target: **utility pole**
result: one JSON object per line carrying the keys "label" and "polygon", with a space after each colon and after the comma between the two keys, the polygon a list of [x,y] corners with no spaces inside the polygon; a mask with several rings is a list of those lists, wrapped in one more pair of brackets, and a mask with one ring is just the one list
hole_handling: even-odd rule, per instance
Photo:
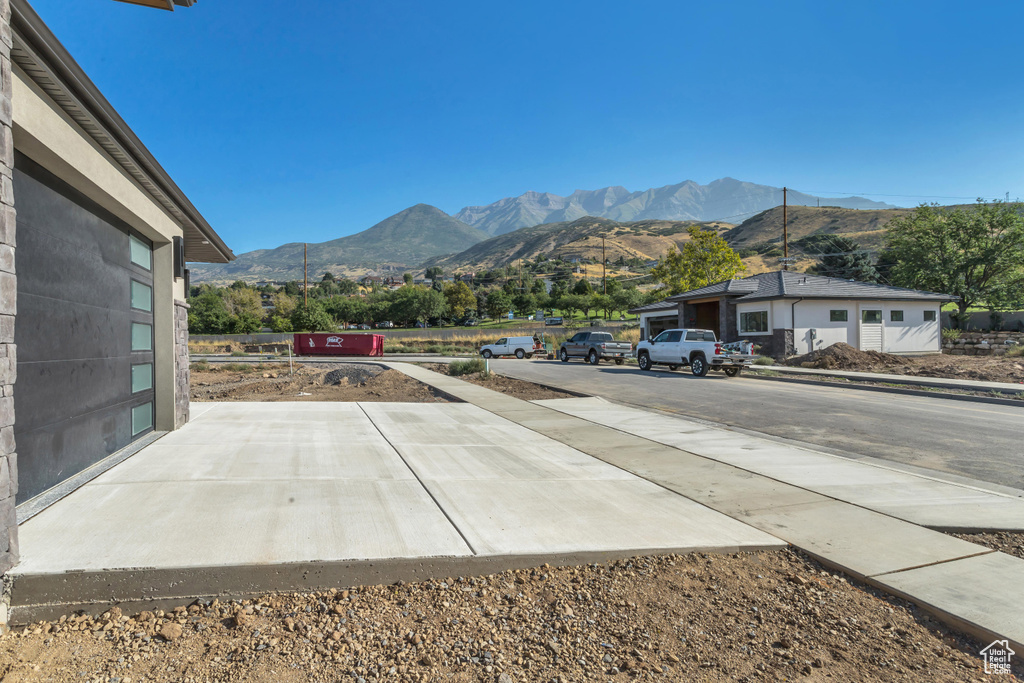
{"label": "utility pole", "polygon": [[606,295],[607,293],[606,259],[605,242],[605,238],[606,237],[602,236],[602,261],[603,283],[603,294]]}
{"label": "utility pole", "polygon": [[304,242],[304,281],[303,285],[304,303],[304,307],[308,308],[308,268],[307,249],[308,245]]}
{"label": "utility pole", "polygon": [[788,232],[787,199],[787,187],[783,188],[784,201],[783,205],[784,221],[784,232],[783,236],[784,242],[784,257],[783,270],[788,270],[789,261],[788,248]]}

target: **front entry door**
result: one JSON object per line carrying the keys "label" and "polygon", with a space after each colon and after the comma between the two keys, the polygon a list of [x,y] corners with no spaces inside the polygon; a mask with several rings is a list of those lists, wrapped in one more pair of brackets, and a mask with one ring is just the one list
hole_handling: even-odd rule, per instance
{"label": "front entry door", "polygon": [[860,338],[860,349],[866,351],[882,351],[883,345],[882,309],[861,309]]}

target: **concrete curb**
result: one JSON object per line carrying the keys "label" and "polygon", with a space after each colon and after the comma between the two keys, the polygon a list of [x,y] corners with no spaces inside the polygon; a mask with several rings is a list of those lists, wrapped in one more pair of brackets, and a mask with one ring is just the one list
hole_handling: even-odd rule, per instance
{"label": "concrete curb", "polygon": [[714,546],[679,548],[641,548],[616,551],[593,551],[572,553],[406,558],[254,565],[169,568],[142,568],[13,576],[13,597],[10,618],[12,624],[17,625],[52,619],[80,610],[96,616],[113,604],[125,605],[130,613],[150,609],[167,609],[199,599],[243,599],[272,593],[311,592],[354,586],[391,584],[400,581],[410,582],[461,576],[492,574],[512,569],[529,569],[545,565],[572,566],[621,560],[642,556],[701,553],[722,554],[776,550],[777,546]]}
{"label": "concrete curb", "polygon": [[824,378],[840,378],[856,382],[885,382],[915,386],[925,386],[943,389],[959,389],[971,391],[992,391],[1013,394],[1024,392],[1024,383],[1018,384],[1014,383],[961,380],[913,375],[901,375],[882,373],[869,373],[820,370],[773,365],[774,366],[752,366],[756,370],[769,370],[778,372],[785,376],[807,376]]}
{"label": "concrete curb", "polygon": [[[935,398],[1011,406],[1024,408],[1024,400],[1018,399],[958,394],[942,390],[950,387],[936,387],[940,390],[931,391],[920,389],[866,385],[862,382],[873,382],[877,380],[852,379],[848,382],[840,382],[830,381],[827,376],[819,376],[823,379],[805,379],[808,375],[801,377],[782,377],[759,375],[757,370],[744,373],[743,377],[762,380],[841,388]],[[919,384],[919,386],[936,386],[928,384]],[[772,370],[766,366],[765,370]]]}

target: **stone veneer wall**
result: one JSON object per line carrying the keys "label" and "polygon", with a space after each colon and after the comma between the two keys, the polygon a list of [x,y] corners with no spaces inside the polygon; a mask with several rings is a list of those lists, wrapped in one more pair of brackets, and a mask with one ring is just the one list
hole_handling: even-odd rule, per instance
{"label": "stone veneer wall", "polygon": [[175,429],[179,428],[189,421],[190,372],[188,344],[189,339],[188,326],[188,314],[189,304],[175,300],[174,327],[175,381],[174,399],[175,403]]}
{"label": "stone veneer wall", "polygon": [[[12,130],[12,74],[11,55],[12,41],[9,0],[0,0],[0,573],[5,573],[17,564],[19,558],[15,498],[18,488],[17,462],[13,429],[15,419],[13,394],[17,371],[14,331],[16,313],[17,285],[15,270],[16,222],[13,183],[14,150]],[[0,599],[0,624],[6,624],[6,602]]]}
{"label": "stone veneer wall", "polygon": [[770,336],[746,336],[740,335],[740,340],[745,340],[750,341],[760,347],[759,354],[777,359],[782,359],[795,353],[795,346],[794,331],[791,329],[775,329]]}
{"label": "stone veneer wall", "polygon": [[944,340],[942,346],[942,353],[954,355],[1002,355],[1015,346],[1024,345],[1024,333],[1016,332],[988,332],[984,333],[972,332],[964,332],[955,340]]}

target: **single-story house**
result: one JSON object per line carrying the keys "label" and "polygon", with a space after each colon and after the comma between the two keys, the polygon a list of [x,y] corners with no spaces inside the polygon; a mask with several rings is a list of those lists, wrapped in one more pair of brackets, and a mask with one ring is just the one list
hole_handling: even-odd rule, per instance
{"label": "single-story house", "polygon": [[157,431],[173,430],[188,420],[187,261],[227,263],[234,255],[25,0],[0,3],[0,291],[0,573],[18,563],[16,519],[83,482],[84,470]]}
{"label": "single-story house", "polygon": [[894,353],[941,352],[939,312],[942,303],[956,300],[949,295],[788,271],[774,271],[739,279],[732,279],[669,297],[663,301],[629,310],[640,316],[641,338],[650,338],[667,328],[687,327],[713,330],[725,342],[748,340],[761,347],[761,353],[777,357],[806,353],[842,341],[856,348]]}

